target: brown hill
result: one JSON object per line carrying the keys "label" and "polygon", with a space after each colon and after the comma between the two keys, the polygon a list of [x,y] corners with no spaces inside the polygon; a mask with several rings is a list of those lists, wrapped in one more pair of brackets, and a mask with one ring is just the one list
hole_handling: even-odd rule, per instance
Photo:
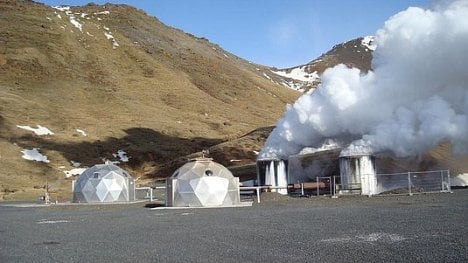
{"label": "brown hill", "polygon": [[375,47],[373,43],[374,38],[369,36],[355,39],[336,45],[330,50],[317,58],[306,64],[279,70],[273,69],[273,71],[280,75],[284,79],[280,82],[296,90],[307,91],[316,88],[320,83],[320,77],[325,70],[340,64],[344,64],[350,67],[358,68],[365,73],[371,69],[372,54]]}
{"label": "brown hill", "polygon": [[[101,163],[103,159],[118,160],[114,155],[119,150],[125,151],[130,158],[123,166],[136,177],[150,179],[155,176],[164,177],[175,167],[171,166],[175,159],[233,139],[260,127],[272,125],[283,112],[285,104],[294,101],[299,94],[278,84],[264,76],[259,65],[252,64],[225,51],[217,45],[165,25],[141,11],[125,5],[94,5],[57,9],[30,1],[0,0],[0,145],[1,149],[0,199],[16,199],[38,194],[46,181],[53,182],[57,190],[70,190],[71,179],[65,179],[64,171],[72,169],[71,161],[78,162],[85,166]],[[22,149],[39,148],[41,153],[48,157],[49,163],[30,161],[22,158]],[[52,130],[53,135],[39,136],[30,131],[18,128],[17,125],[32,126],[40,125]]]}
{"label": "brown hill", "polygon": [[334,46],[332,49],[319,57],[306,64],[306,68],[305,71],[310,73],[317,71],[320,75],[328,68],[333,67],[339,64],[344,64],[350,67],[358,68],[365,73],[371,69],[372,54],[373,50],[372,44],[373,38],[371,37],[360,37]]}

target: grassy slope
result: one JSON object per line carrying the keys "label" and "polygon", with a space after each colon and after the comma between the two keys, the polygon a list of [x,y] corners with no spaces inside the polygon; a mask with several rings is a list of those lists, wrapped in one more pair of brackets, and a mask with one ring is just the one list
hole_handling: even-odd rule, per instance
{"label": "grassy slope", "polygon": [[[63,170],[71,170],[70,161],[78,161],[90,166],[105,159],[115,159],[112,154],[122,148],[133,158],[124,166],[136,177],[149,178],[169,175],[172,160],[237,137],[257,128],[273,124],[283,111],[285,104],[294,100],[298,94],[273,83],[256,70],[256,66],[230,54],[205,39],[197,38],[166,26],[141,11],[123,5],[91,6],[72,8],[73,13],[87,13],[90,20],[74,15],[83,25],[83,32],[74,27],[65,13],[43,5],[14,1],[0,1],[0,145],[2,149],[0,161],[3,170],[0,174],[0,198],[21,198],[38,194],[46,180],[53,182],[66,198],[70,187],[70,180],[65,180]],[[37,147],[52,161],[48,164],[21,159],[21,149]],[[49,136],[37,136],[28,131],[18,129],[16,125],[37,125],[46,126],[56,134]],[[113,50],[112,42],[105,37],[104,32],[112,34],[120,46]],[[103,11],[109,11],[110,15],[91,15]],[[76,129],[85,130],[88,136],[84,137]]]}

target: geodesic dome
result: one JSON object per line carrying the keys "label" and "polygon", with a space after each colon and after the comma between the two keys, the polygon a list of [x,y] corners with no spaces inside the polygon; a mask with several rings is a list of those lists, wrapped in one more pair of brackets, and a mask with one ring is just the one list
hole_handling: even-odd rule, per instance
{"label": "geodesic dome", "polygon": [[126,171],[111,163],[104,164],[99,164],[87,169],[79,176],[74,185],[73,192],[73,202],[78,203],[94,203],[123,202],[135,200],[135,187],[134,180]]}
{"label": "geodesic dome", "polygon": [[210,159],[204,158],[199,158],[187,163],[174,172],[171,178],[167,179],[167,195],[166,206],[171,206],[186,207],[184,206],[197,207],[224,206],[236,205],[240,203],[239,184],[239,179],[233,176],[229,170],[220,164],[214,162]]}

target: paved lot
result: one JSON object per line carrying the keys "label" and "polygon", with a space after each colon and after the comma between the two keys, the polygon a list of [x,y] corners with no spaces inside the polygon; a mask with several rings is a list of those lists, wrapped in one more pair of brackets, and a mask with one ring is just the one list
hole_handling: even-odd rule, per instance
{"label": "paved lot", "polygon": [[414,196],[325,198],[282,198],[264,195],[264,202],[245,208],[164,210],[146,209],[144,203],[125,205],[94,205],[35,207],[10,207],[0,204],[0,262],[443,262],[468,262],[468,188],[449,194],[435,194]]}

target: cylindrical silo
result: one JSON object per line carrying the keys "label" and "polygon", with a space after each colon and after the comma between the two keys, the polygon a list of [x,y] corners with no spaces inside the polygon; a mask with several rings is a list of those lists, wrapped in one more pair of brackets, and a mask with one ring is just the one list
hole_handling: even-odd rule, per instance
{"label": "cylindrical silo", "polygon": [[375,170],[375,157],[371,155],[362,154],[356,155],[340,156],[340,173],[342,189],[345,191],[351,191],[349,192],[360,190],[362,195],[372,195],[377,194],[377,182]]}
{"label": "cylindrical silo", "polygon": [[285,195],[287,194],[287,187],[288,183],[287,174],[287,161],[279,159],[262,159],[257,161],[257,173],[258,181],[259,185],[265,185],[273,187],[282,187],[279,189],[271,190],[273,191]]}

